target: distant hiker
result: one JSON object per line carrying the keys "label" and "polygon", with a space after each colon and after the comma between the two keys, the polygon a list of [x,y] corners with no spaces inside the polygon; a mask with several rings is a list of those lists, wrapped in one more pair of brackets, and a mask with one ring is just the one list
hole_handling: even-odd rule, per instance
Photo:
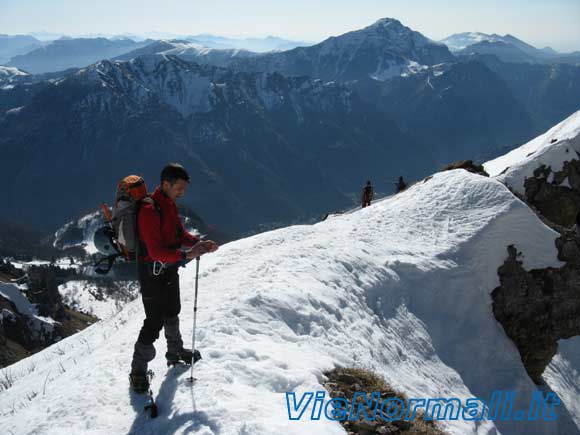
{"label": "distant hiker", "polygon": [[362,208],[365,208],[366,206],[370,206],[374,195],[374,192],[370,181],[367,181],[366,185],[363,187],[362,194]]}
{"label": "distant hiker", "polygon": [[399,176],[398,182],[396,184],[395,182],[396,189],[396,193],[398,193],[406,189],[407,187],[407,185],[404,180],[402,176]]}
{"label": "distant hiker", "polygon": [[[152,201],[142,205],[138,213],[137,222],[140,243],[138,259],[138,278],[146,317],[135,345],[131,366],[130,383],[133,390],[140,393],[148,392],[149,380],[147,374],[148,362],[154,359],[156,352],[153,344],[159,336],[160,331],[163,327],[167,343],[167,352],[165,356],[169,365],[181,362],[192,364],[201,358],[199,351],[184,348],[179,326],[180,298],[178,267],[185,262],[218,249],[217,243],[210,241],[201,241],[186,231],[179,216],[175,201],[184,195],[190,179],[185,169],[180,164],[168,164],[161,173],[161,183],[151,196]],[[180,249],[182,245],[191,248],[186,251]]]}

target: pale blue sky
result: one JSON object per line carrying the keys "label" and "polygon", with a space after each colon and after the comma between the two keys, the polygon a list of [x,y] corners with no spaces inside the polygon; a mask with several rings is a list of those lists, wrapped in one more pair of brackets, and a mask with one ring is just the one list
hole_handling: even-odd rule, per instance
{"label": "pale blue sky", "polygon": [[33,32],[41,30],[75,35],[95,33],[119,34],[124,33],[167,32],[186,35],[206,32],[228,36],[265,36],[270,34],[295,39],[316,41],[366,26],[383,17],[391,17],[435,40],[441,39],[451,34],[466,31],[479,31],[487,33],[512,34],[539,47],[547,45],[562,51],[580,50],[580,0],[489,0],[483,1],[461,0],[409,0],[405,1],[381,0],[297,0],[286,1],[266,0],[90,0],[0,0],[0,33],[12,34]]}

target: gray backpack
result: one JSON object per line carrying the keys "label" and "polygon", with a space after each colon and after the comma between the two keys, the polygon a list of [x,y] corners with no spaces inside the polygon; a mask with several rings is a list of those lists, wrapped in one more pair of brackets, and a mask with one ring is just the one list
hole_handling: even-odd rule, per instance
{"label": "gray backpack", "polygon": [[94,264],[96,273],[107,274],[118,257],[123,257],[128,261],[136,259],[140,254],[146,254],[145,246],[140,242],[137,225],[137,218],[140,207],[146,203],[153,204],[162,218],[160,206],[148,195],[145,183],[142,177],[134,175],[126,177],[118,183],[112,217],[107,206],[103,203],[103,208],[106,218],[106,225],[100,228],[95,232],[93,240],[96,248],[104,256]]}
{"label": "gray backpack", "polygon": [[158,204],[148,195],[145,183],[142,177],[133,175],[125,178],[120,182],[117,188],[115,202],[111,221],[116,241],[126,259],[134,259],[139,254],[140,246],[137,224],[137,217],[140,207],[146,203],[153,204],[158,212],[161,214]]}

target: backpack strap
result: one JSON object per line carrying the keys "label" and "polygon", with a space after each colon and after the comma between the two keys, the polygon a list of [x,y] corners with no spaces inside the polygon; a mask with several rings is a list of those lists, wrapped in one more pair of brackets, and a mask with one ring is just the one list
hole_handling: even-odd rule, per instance
{"label": "backpack strap", "polygon": [[136,262],[138,264],[140,255],[144,256],[148,255],[147,249],[145,243],[141,240],[139,236],[138,219],[138,215],[140,210],[143,203],[152,204],[159,215],[160,221],[160,231],[163,224],[163,215],[161,207],[157,201],[155,201],[151,195],[148,195],[139,201],[137,210],[135,214],[135,224],[134,226],[136,234],[135,235],[135,240],[137,240],[135,256]]}

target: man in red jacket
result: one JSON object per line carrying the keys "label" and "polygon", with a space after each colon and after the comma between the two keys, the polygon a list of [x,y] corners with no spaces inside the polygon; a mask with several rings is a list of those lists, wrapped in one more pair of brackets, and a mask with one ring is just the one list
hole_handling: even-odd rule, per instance
{"label": "man in red jacket", "polygon": [[131,387],[137,392],[146,392],[149,388],[149,381],[147,377],[147,365],[155,356],[156,352],[153,344],[159,336],[160,330],[164,328],[167,345],[166,357],[168,364],[183,362],[189,364],[194,363],[201,357],[198,351],[184,348],[179,328],[180,297],[178,267],[185,262],[218,249],[217,243],[210,241],[201,241],[195,236],[186,231],[178,214],[176,200],[184,195],[190,179],[185,169],[180,164],[168,164],[161,173],[161,183],[151,196],[152,202],[143,202],[138,215],[138,227],[140,243],[138,259],[138,276],[146,317],[135,345],[130,376]]}

